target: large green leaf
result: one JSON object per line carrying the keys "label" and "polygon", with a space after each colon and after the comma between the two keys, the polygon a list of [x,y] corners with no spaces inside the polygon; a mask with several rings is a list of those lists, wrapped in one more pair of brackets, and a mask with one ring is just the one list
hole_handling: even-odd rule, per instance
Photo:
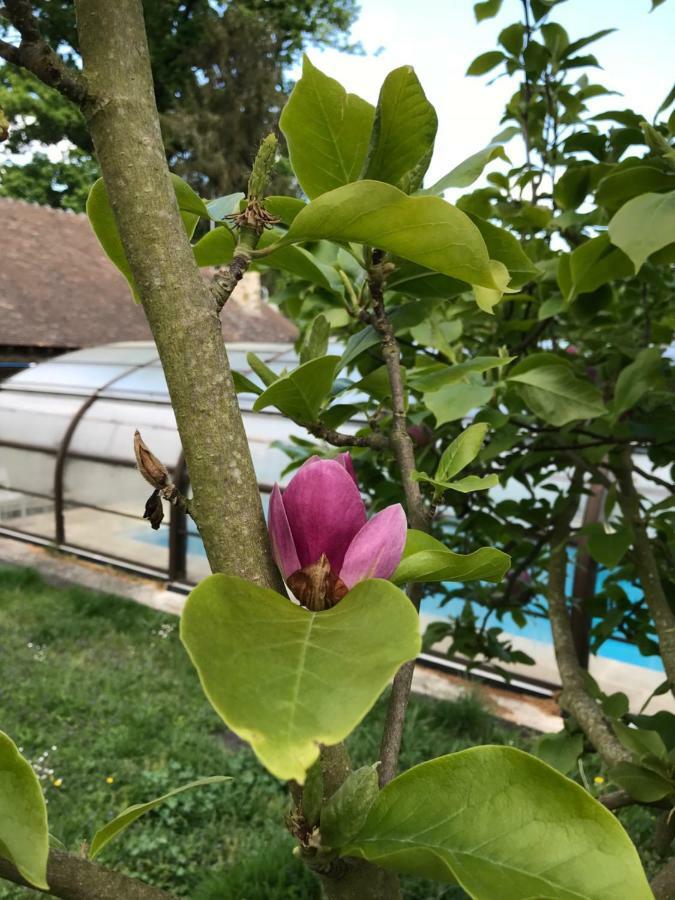
{"label": "large green leaf", "polygon": [[412,67],[402,66],[388,74],[381,88],[375,115],[370,145],[363,174],[364,178],[398,185],[404,177],[424,160],[428,162],[433,148],[438,122],[434,107],[430,104]]}
{"label": "large green leaf", "polygon": [[510,557],[501,551],[491,548],[482,548],[467,555],[457,554],[447,548],[439,541],[421,531],[409,529],[402,560],[391,579],[396,583],[419,581],[435,582],[446,581],[464,582],[482,580],[499,583],[511,564]]}
{"label": "large green leaf", "polygon": [[375,181],[363,180],[326,193],[311,203],[296,216],[286,238],[287,242],[324,239],[347,243],[352,241],[377,247],[441,273],[474,284],[498,290],[505,288],[509,278],[507,270],[499,264],[499,274],[496,279],[485,243],[480,232],[467,216],[455,207],[438,197],[410,197],[393,186]]}
{"label": "large green leaf", "polygon": [[446,448],[441,457],[436,472],[436,477],[443,482],[452,478],[461,471],[476,458],[481,448],[488,429],[487,423],[477,423],[468,427]]}
{"label": "large green leaf", "polygon": [[632,261],[637,272],[651,254],[672,243],[675,237],[675,190],[666,194],[648,193],[635,197],[622,206],[610,221],[608,228],[609,236],[613,244],[621,249]]}
{"label": "large green leaf", "polygon": [[[103,249],[110,259],[126,278],[130,286],[135,300],[140,301],[109,201],[103,178],[96,181],[90,190],[86,206],[86,211],[91,225]],[[172,173],[171,177],[180,212],[187,235],[191,239],[200,216],[209,218],[209,212],[204,203],[186,182]]]}
{"label": "large green leaf", "polygon": [[189,595],[181,621],[181,637],[198,671],[206,695],[227,726],[250,743],[263,764],[278,778],[304,782],[305,774],[319,756],[319,744],[333,745],[344,739],[362,719],[402,663],[416,656],[420,648],[417,614],[406,595],[388,582],[375,579],[358,583],[334,608],[321,612],[311,612],[279,594],[236,577],[217,574],[201,582]]}
{"label": "large green leaf", "polygon": [[371,105],[356,95],[347,93],[338,82],[324,74],[305,56],[302,77],[296,84],[280,118],[280,127],[286,139],[294,172],[304,192],[310,199],[355,180],[361,173],[366,155],[375,111]]}
{"label": "large green leaf", "polygon": [[316,420],[323,401],[330,391],[339,357],[335,356],[324,356],[308,361],[275,381],[256,399],[253,410],[258,411],[270,406],[275,406],[288,417],[301,422],[312,422]]}
{"label": "large green leaf", "polygon": [[596,194],[596,202],[610,209],[616,209],[629,200],[639,195],[649,192],[659,192],[671,190],[675,187],[675,173],[666,173],[653,166],[639,165],[623,169],[608,175],[599,182]]}
{"label": "large green leaf", "polygon": [[13,863],[25,880],[39,889],[47,890],[47,862],[49,850],[49,838],[46,807],[39,782],[31,766],[21,755],[12,740],[0,731],[0,855]]}
{"label": "large green leaf", "polygon": [[463,418],[471,411],[485,405],[493,397],[494,387],[476,383],[458,383],[448,385],[437,390],[423,394],[424,405],[434,414],[437,425],[440,425]]}
{"label": "large green leaf", "polygon": [[380,793],[361,831],[342,850],[343,855],[362,857],[390,869],[447,882],[458,882],[474,900],[639,900],[649,900],[652,896],[635,847],[615,817],[584,789],[534,757],[512,747],[483,746],[474,748],[418,765],[392,781]]}
{"label": "large green leaf", "polygon": [[139,818],[168,799],[193,788],[216,783],[220,783],[232,780],[229,776],[212,776],[193,781],[169,792],[160,797],[147,802],[133,805],[124,810],[117,816],[96,832],[92,840],[89,852],[89,859],[95,859],[107,844]]}
{"label": "large green leaf", "polygon": [[649,803],[658,801],[675,794],[675,782],[656,772],[632,762],[621,762],[612,768],[609,773],[612,780],[622,788],[634,799],[640,802]]}
{"label": "large green leaf", "polygon": [[508,382],[516,384],[524,401],[534,414],[550,424],[560,427],[576,420],[593,418],[603,414],[605,410],[600,394],[591,383],[578,377],[569,363],[553,354],[536,354],[514,368],[508,377]]}

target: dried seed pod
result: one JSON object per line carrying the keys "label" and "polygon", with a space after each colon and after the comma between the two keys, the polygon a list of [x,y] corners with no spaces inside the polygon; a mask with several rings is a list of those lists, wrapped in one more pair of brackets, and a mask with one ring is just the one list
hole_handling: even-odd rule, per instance
{"label": "dried seed pod", "polygon": [[149,520],[153,530],[158,530],[164,517],[163,506],[159,490],[155,490],[150,496],[146,503],[143,518]]}
{"label": "dried seed pod", "polygon": [[134,448],[138,470],[147,482],[157,489],[164,487],[170,482],[169,472],[162,462],[152,453],[142,439],[139,431],[137,429],[134,436]]}

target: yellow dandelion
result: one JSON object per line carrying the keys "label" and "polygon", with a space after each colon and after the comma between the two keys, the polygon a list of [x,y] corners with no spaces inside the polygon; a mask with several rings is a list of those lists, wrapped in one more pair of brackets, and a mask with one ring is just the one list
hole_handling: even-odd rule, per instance
{"label": "yellow dandelion", "polygon": [[107,778],[106,776],[106,782],[109,786],[110,785],[114,783],[114,779],[112,776],[108,776]]}
{"label": "yellow dandelion", "polygon": [[594,780],[594,784],[601,785],[605,783],[605,781],[604,777],[600,776],[595,776]]}
{"label": "yellow dandelion", "polygon": [[61,787],[63,783],[63,779],[61,778],[57,778],[52,781],[54,787],[59,788]]}

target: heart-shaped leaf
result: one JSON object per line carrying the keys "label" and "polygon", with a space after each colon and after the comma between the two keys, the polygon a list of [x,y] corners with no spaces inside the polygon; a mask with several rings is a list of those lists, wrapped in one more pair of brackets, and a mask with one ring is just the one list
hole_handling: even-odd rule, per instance
{"label": "heart-shaped leaf", "polygon": [[258,411],[270,406],[275,406],[284,414],[297,421],[310,423],[316,420],[323,400],[328,394],[333,383],[334,375],[339,356],[324,356],[304,363],[286,375],[276,379],[256,400],[253,409]]}
{"label": "heart-shaped leaf", "polygon": [[232,780],[229,776],[212,776],[199,779],[175,789],[156,799],[143,803],[130,806],[96,832],[90,846],[89,853],[89,858],[94,859],[104,848],[107,844],[139,818],[168,799],[187,790],[209,784],[220,783]]}
{"label": "heart-shaped leaf", "polygon": [[416,766],[393,781],[380,792],[361,831],[342,850],[343,855],[362,857],[386,868],[447,882],[458,882],[474,900],[533,900],[650,900],[652,895],[634,845],[616,818],[581,787],[536,758],[514,748],[483,745]]}
{"label": "heart-shaped leaf", "polygon": [[409,528],[402,560],[391,579],[396,583],[419,581],[435,582],[444,581],[464,582],[478,580],[484,580],[496,583],[500,581],[510,566],[511,560],[509,556],[501,551],[491,548],[482,548],[467,555],[458,554],[448,549],[439,541],[423,532]]}
{"label": "heart-shaped leaf", "polygon": [[251,744],[263,764],[278,778],[304,782],[306,772],[319,757],[319,744],[333,745],[344,739],[362,719],[402,663],[416,656],[420,648],[418,616],[406,595],[388,582],[376,579],[360,582],[332,609],[315,613],[292,603],[288,598],[236,577],[217,574],[205,579],[189,595],[181,621],[181,637],[197,669],[207,697],[228,727]]}
{"label": "heart-shaped leaf", "polygon": [[49,838],[46,807],[39,782],[31,766],[21,755],[12,740],[0,731],[0,856],[10,860],[26,881],[40,890],[47,890],[47,864],[49,849]]}

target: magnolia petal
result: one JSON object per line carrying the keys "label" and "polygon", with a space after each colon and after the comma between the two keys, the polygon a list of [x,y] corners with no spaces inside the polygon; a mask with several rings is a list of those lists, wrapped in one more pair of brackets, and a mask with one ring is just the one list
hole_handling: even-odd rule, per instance
{"label": "magnolia petal", "polygon": [[357,486],[345,467],[335,460],[311,460],[302,466],[290,482],[283,496],[283,503],[301,568],[313,564],[325,553],[335,573],[339,572],[346,552],[352,540],[365,523],[366,519],[365,507]]}
{"label": "magnolia petal", "polygon": [[340,578],[350,589],[359,582],[369,578],[379,578],[386,579],[393,574],[401,559],[407,536],[407,527],[406,516],[400,503],[386,508],[378,513],[364,525],[349,546],[340,573]]}
{"label": "magnolia petal", "polygon": [[[358,488],[358,483],[354,466],[349,451],[336,456],[334,460],[344,467],[351,476]],[[321,457],[314,455],[306,460],[306,462],[302,465],[308,465],[323,461]]]}
{"label": "magnolia petal", "polygon": [[291,530],[285,510],[282,496],[278,484],[274,485],[269,504],[269,531],[274,559],[285,581],[294,572],[301,568]]}
{"label": "magnolia petal", "polygon": [[337,455],[336,459],[347,471],[358,486],[358,483],[354,466],[349,452]]}

